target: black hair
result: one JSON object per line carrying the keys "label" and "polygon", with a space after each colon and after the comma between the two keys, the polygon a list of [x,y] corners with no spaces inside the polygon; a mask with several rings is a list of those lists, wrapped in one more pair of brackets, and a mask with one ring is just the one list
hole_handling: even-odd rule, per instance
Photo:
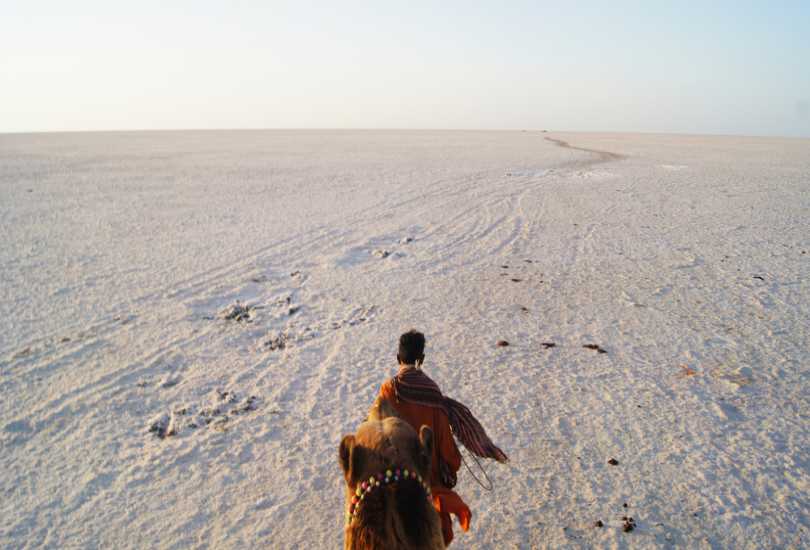
{"label": "black hair", "polygon": [[401,335],[399,341],[399,348],[397,357],[400,363],[405,364],[413,364],[424,361],[425,336],[421,333],[412,328],[411,330]]}

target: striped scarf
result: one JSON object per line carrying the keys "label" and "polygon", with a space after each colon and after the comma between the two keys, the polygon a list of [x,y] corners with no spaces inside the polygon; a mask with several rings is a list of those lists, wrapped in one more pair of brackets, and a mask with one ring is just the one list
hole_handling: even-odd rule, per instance
{"label": "striped scarf", "polygon": [[491,441],[481,424],[464,404],[444,396],[436,383],[419,369],[415,368],[404,368],[391,380],[397,398],[404,401],[443,409],[447,414],[452,432],[471,453],[483,458],[489,458],[505,463],[508,459],[504,452]]}

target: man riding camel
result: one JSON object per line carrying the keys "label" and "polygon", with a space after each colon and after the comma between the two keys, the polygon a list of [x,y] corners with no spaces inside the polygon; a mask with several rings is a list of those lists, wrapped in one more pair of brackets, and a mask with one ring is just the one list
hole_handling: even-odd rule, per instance
{"label": "man riding camel", "polygon": [[456,474],[461,465],[462,458],[455,441],[454,436],[471,452],[480,457],[506,462],[508,458],[489,438],[481,425],[465,405],[443,395],[437,384],[423,372],[425,336],[414,329],[401,335],[397,357],[400,368],[396,376],[382,384],[378,399],[385,399],[391,403],[401,418],[408,422],[418,433],[422,425],[428,425],[433,431],[434,441],[430,481],[433,504],[440,516],[445,545],[449,545],[453,538],[451,514],[457,516],[462,529],[468,531],[471,518],[471,511],[458,494],[452,490],[456,483]]}

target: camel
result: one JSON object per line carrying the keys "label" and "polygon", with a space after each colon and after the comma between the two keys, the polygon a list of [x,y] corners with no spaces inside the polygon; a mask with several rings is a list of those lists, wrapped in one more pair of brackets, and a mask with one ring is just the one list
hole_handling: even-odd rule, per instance
{"label": "camel", "polygon": [[346,521],[344,545],[345,550],[370,550],[374,549],[403,550],[421,549],[436,550],[445,548],[439,517],[431,501],[429,481],[433,443],[432,430],[427,426],[422,426],[418,435],[408,423],[398,418],[392,406],[384,400],[379,400],[372,406],[367,420],[358,427],[356,433],[344,436],[339,446],[339,459],[346,483]]}

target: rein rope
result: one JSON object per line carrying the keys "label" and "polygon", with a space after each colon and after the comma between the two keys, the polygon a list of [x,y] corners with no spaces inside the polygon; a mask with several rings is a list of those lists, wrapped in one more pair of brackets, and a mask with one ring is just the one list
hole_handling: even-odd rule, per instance
{"label": "rein rope", "polygon": [[476,465],[483,475],[487,482],[487,485],[484,485],[481,481],[473,472],[469,465],[465,459],[464,454],[466,454],[462,452],[460,453],[463,463],[467,470],[479,486],[490,493],[493,489],[493,485],[492,482],[483,466],[481,464],[478,458],[474,454],[470,454]]}

